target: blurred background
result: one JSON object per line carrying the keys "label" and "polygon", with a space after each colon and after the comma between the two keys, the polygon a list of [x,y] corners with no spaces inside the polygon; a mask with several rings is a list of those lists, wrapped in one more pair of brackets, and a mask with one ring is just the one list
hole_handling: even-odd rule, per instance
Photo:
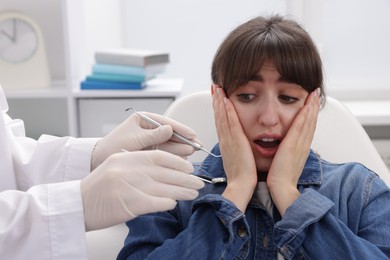
{"label": "blurred background", "polygon": [[[24,119],[29,137],[38,138],[41,133],[81,136],[102,136],[130,114],[122,113],[123,108],[135,103],[138,109],[161,113],[178,97],[201,90],[208,90],[210,86],[210,67],[215,51],[225,36],[238,25],[255,16],[278,13],[297,20],[311,34],[319,49],[324,63],[326,89],[328,94],[342,101],[359,119],[387,161],[390,157],[390,104],[390,2],[386,0],[233,0],[77,0],[0,0],[0,12],[19,11],[32,18],[42,31],[50,72],[51,86],[32,90],[4,89],[10,105],[9,115]],[[169,80],[141,91],[80,91],[80,83],[90,72],[96,50],[127,48],[162,50],[169,52],[170,60],[165,72],[158,77]]]}

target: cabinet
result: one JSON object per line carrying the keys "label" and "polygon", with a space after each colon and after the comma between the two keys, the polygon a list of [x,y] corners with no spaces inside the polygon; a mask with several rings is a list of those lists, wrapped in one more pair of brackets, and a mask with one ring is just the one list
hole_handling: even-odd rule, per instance
{"label": "cabinet", "polygon": [[96,91],[91,92],[85,91],[79,91],[74,93],[77,111],[78,127],[77,131],[79,136],[84,137],[98,137],[106,134],[130,115],[132,111],[124,111],[128,108],[133,108],[137,111],[145,111],[163,114],[170,104],[178,97],[181,92],[182,85],[182,81],[178,79],[156,79],[151,81],[148,87],[141,91],[122,91],[118,93],[118,91],[104,91],[106,92]]}
{"label": "cabinet", "polygon": [[121,0],[81,0],[77,1],[69,0],[32,0],[28,1],[20,0],[2,0],[0,11],[15,10],[27,14],[40,25],[44,37],[50,70],[51,84],[49,88],[22,90],[5,90],[10,109],[9,113],[11,117],[24,119],[27,135],[36,139],[43,133],[61,136],[67,135],[76,136],[98,136],[103,134],[130,114],[124,114],[122,106],[133,106],[138,110],[145,110],[162,114],[170,103],[181,94],[182,83],[181,79],[167,79],[155,80],[143,91],[80,91],[79,86],[80,82],[89,73],[94,60],[94,52],[99,49],[123,47],[122,34],[122,25],[120,13],[121,5]]}

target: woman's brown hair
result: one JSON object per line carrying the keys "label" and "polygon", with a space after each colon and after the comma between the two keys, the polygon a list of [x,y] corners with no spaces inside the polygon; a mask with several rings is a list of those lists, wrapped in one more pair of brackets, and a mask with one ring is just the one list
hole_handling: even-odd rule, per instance
{"label": "woman's brown hair", "polygon": [[212,70],[211,74],[213,82],[223,87],[224,90],[228,97],[236,88],[244,85],[250,80],[253,75],[257,74],[265,62],[271,61],[284,79],[301,86],[310,93],[317,88],[321,88],[321,94],[324,98],[322,64],[320,56],[316,47],[309,34],[295,21],[286,19],[279,15],[274,15],[267,18],[263,17],[257,17],[239,26],[230,33],[222,43],[217,51],[212,64]]}

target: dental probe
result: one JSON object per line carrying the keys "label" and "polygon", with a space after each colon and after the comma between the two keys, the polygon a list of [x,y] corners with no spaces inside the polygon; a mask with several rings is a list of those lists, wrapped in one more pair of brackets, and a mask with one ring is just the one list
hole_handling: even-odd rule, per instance
{"label": "dental probe", "polygon": [[[201,150],[209,154],[214,157],[222,157],[222,155],[216,155],[202,147],[203,146],[199,144],[191,141],[183,136],[179,134],[174,131],[172,135],[181,141],[192,146],[193,147],[197,150]],[[147,116],[143,114],[138,112],[133,108],[127,108],[125,111],[131,110],[138,115],[143,119],[153,125],[157,127],[162,126],[162,124]]]}
{"label": "dental probe", "polygon": [[213,184],[223,183],[227,183],[226,178],[222,177],[217,177],[211,178],[202,176],[192,175],[194,177],[205,182]]}
{"label": "dental probe", "polygon": [[[225,183],[227,182],[226,178],[222,177],[218,177],[210,178],[210,177],[194,175],[192,174],[191,176],[200,180],[207,183],[214,184]],[[129,153],[130,151],[123,149],[120,150],[123,152],[127,152]]]}

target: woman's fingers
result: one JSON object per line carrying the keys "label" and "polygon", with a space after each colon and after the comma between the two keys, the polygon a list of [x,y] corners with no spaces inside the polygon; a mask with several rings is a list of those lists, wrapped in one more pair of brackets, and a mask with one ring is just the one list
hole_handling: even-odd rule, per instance
{"label": "woman's fingers", "polygon": [[224,98],[226,98],[224,92],[219,86],[213,85],[214,92],[213,95],[213,105],[215,118],[215,122],[217,130],[218,136],[221,138],[225,138],[229,139],[231,137],[228,117],[226,109],[224,102]]}
{"label": "woman's fingers", "polygon": [[299,148],[300,147],[304,147],[309,149],[313,138],[316,126],[319,109],[319,95],[318,91],[313,91],[306,100],[305,105],[300,111],[294,120],[289,130],[284,139],[285,143],[290,143],[294,146]]}
{"label": "woman's fingers", "polygon": [[314,90],[308,97],[304,106],[300,111],[294,120],[288,132],[281,143],[271,165],[267,180],[267,184],[270,190],[271,195],[280,213],[283,215],[286,209],[299,195],[299,193],[296,188],[298,180],[301,174],[308,156],[315,130],[319,108],[319,92]]}
{"label": "woman's fingers", "polygon": [[222,88],[214,87],[213,102],[213,106],[221,153],[223,157],[223,164],[227,179],[228,184],[222,196],[224,196],[236,205],[243,213],[253,193],[254,188],[257,182],[256,167],[252,151],[248,141],[240,123],[239,118],[233,105],[226,96]]}

